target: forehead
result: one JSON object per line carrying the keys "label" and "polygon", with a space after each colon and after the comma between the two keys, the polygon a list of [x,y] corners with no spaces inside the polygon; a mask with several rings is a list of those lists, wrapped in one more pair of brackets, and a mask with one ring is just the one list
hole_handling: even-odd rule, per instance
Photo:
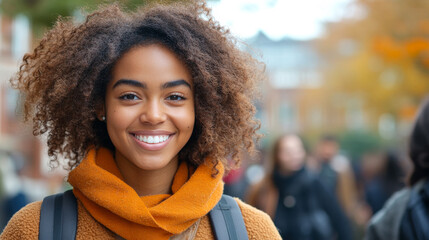
{"label": "forehead", "polygon": [[112,70],[112,83],[122,78],[135,79],[133,80],[144,81],[148,84],[153,81],[158,82],[158,81],[163,82],[180,79],[183,79],[191,83],[191,76],[187,67],[173,52],[163,45],[157,44],[152,44],[150,45],[146,45],[134,47],[128,51],[117,61]]}
{"label": "forehead", "polygon": [[280,143],[281,147],[290,147],[301,146],[302,144],[302,142],[299,137],[293,135],[289,135],[282,138]]}
{"label": "forehead", "polygon": [[335,141],[330,140],[326,140],[322,142],[321,141],[321,145],[325,147],[334,147],[338,146],[338,143]]}

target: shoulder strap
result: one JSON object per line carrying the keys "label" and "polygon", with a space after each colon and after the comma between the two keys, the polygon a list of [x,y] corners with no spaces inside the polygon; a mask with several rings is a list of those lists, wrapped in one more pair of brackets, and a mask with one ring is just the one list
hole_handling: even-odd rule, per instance
{"label": "shoulder strap", "polygon": [[221,240],[248,240],[248,235],[240,209],[236,201],[231,197],[227,195],[222,195],[221,199],[215,207],[210,211],[209,215],[215,235],[216,239]]}
{"label": "shoulder strap", "polygon": [[39,230],[39,240],[55,240],[59,239],[64,240],[74,240],[76,236],[77,224],[77,202],[72,190],[68,190],[68,191],[54,195],[48,196],[44,199],[42,203],[40,215]]}

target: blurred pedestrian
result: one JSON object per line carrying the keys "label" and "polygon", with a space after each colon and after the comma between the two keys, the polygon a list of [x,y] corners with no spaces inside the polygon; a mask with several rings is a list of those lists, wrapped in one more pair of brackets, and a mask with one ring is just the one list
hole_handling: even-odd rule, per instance
{"label": "blurred pedestrian", "polygon": [[1,231],[5,227],[7,223],[12,217],[15,213],[30,202],[27,194],[24,190],[23,185],[22,171],[24,167],[24,161],[23,156],[15,152],[10,152],[0,151],[0,180],[2,192],[1,199],[0,210],[0,225]]}
{"label": "blurred pedestrian", "polygon": [[223,178],[224,184],[224,194],[242,199],[244,199],[246,193],[246,189],[247,189],[249,184],[245,175],[245,172],[246,168],[242,166],[240,168],[232,170]]}
{"label": "blurred pedestrian", "polygon": [[337,195],[342,207],[346,212],[349,218],[353,218],[358,205],[357,200],[357,192],[354,174],[349,159],[339,153],[339,144],[336,138],[330,135],[325,135],[320,140],[316,148],[316,153],[314,159],[309,163],[309,167],[318,174],[323,184],[325,184],[331,193]]}
{"label": "blurred pedestrian", "polygon": [[[70,19],[60,19],[52,30],[48,32],[31,54],[27,54],[13,83],[25,96],[24,117],[34,120],[34,134],[47,134],[48,153],[52,163],[59,164],[58,156],[64,156],[70,171],[68,181],[73,187],[73,192],[67,191],[62,202],[58,195],[50,206],[48,200],[27,205],[11,218],[0,239],[37,239],[39,234],[66,233],[54,226],[63,226],[77,234],[75,239],[222,239],[225,234],[238,239],[281,239],[269,215],[237,199],[224,196],[222,178],[227,165],[227,156],[236,164],[240,163],[239,153],[244,150],[252,151],[259,123],[254,119],[255,108],[252,99],[263,73],[260,63],[238,48],[233,37],[213,19],[204,1],[185,1],[169,5],[153,4],[132,12],[123,11],[117,4],[105,6],[88,16],[85,21],[78,23]],[[40,212],[48,205],[55,213]],[[60,212],[60,203],[67,209],[61,217]],[[77,201],[77,206],[71,209],[72,203]],[[48,221],[39,222],[42,216]],[[77,211],[78,217],[72,217]]]}
{"label": "blurred pedestrian", "polygon": [[384,206],[371,220],[368,227],[366,235],[366,240],[418,240],[429,239],[429,145],[429,100],[426,100],[419,113],[412,131],[409,144],[409,156],[414,168],[409,178],[409,187],[406,188],[394,194],[387,202]]}
{"label": "blurred pedestrian", "polygon": [[330,193],[314,174],[307,170],[305,166],[306,153],[301,140],[297,135],[288,134],[281,137],[275,142],[271,159],[271,167],[265,178],[259,183],[255,185],[250,189],[248,197],[248,202],[254,206],[267,212],[273,219],[283,238],[291,240],[322,239],[351,239],[351,229],[347,219],[340,206],[335,196]]}
{"label": "blurred pedestrian", "polygon": [[366,201],[371,208],[373,214],[379,211],[387,200],[395,192],[399,190],[404,187],[404,172],[399,158],[397,154],[393,151],[389,151],[382,155],[381,165],[377,171],[376,175],[365,184],[365,197]]}

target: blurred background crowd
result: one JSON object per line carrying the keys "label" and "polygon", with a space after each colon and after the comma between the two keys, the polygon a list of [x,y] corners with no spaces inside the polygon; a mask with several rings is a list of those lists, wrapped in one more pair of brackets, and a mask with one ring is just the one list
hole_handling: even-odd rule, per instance
{"label": "blurred background crowd", "polygon": [[[301,217],[304,222],[317,221],[322,235],[334,230],[341,239],[362,239],[368,221],[394,192],[404,187],[411,168],[407,153],[409,136],[419,107],[429,90],[429,1],[423,0],[394,1],[390,0],[227,0],[207,1],[213,9],[213,15],[236,36],[241,47],[266,64],[266,79],[261,86],[262,97],[256,103],[263,136],[259,145],[260,152],[253,157],[243,153],[243,165],[225,177],[225,192],[238,197],[267,212],[279,227],[299,225],[300,213],[295,206],[307,201],[306,206],[312,209],[312,216]],[[40,200],[45,196],[68,188],[64,180],[67,173],[60,168],[50,171],[44,139],[33,137],[31,125],[24,124],[20,112],[20,96],[9,84],[10,77],[17,71],[23,54],[30,51],[59,16],[72,16],[78,21],[84,21],[85,13],[106,0],[0,0],[0,230],[13,213],[28,202]],[[142,0],[120,0],[127,8],[131,9],[150,2]],[[324,222],[332,222],[331,226],[322,227]],[[292,231],[283,233],[291,237]]]}

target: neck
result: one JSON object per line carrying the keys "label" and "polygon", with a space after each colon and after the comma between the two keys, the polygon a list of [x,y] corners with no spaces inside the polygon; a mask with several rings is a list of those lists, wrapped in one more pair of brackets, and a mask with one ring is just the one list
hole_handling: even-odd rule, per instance
{"label": "neck", "polygon": [[[171,188],[176,171],[177,171],[179,162],[177,156],[164,167],[160,169],[152,170],[144,170],[140,168],[132,163],[128,161],[116,161],[118,167],[123,177],[124,181],[136,191],[139,196],[145,196],[163,194],[167,194],[171,193]],[[115,158],[116,160],[117,154]]]}
{"label": "neck", "polygon": [[299,168],[293,169],[288,169],[282,168],[280,167],[278,171],[281,174],[279,175],[287,176],[285,177],[295,175],[297,173],[303,170],[304,166],[300,166]]}
{"label": "neck", "polygon": [[289,176],[294,174],[295,172],[295,171],[281,167],[279,169],[279,173],[284,176]]}
{"label": "neck", "polygon": [[293,169],[279,168],[279,173],[284,176],[289,176],[293,175],[301,169],[302,168],[297,169]]}

